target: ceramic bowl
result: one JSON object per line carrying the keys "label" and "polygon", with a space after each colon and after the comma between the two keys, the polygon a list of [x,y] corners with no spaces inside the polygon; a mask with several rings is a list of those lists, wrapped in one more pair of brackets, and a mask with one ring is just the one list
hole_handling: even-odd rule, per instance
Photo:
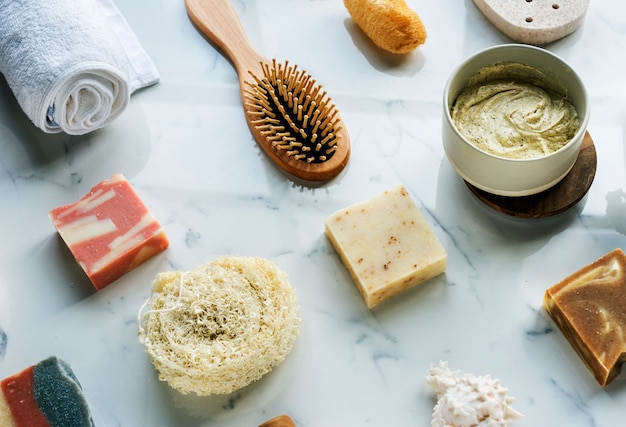
{"label": "ceramic bowl", "polygon": [[[554,54],[540,47],[522,44],[505,44],[485,49],[468,58],[453,71],[445,86],[443,104],[442,137],[444,150],[449,161],[458,174],[468,183],[491,194],[512,197],[528,196],[547,190],[565,177],[576,161],[587,127],[590,114],[588,96],[582,81],[576,73],[565,61]],[[550,80],[565,94],[576,110],[579,117],[580,127],[574,137],[560,149],[547,155],[530,159],[514,159],[496,156],[478,148],[470,142],[458,131],[451,117],[451,109],[457,97],[475,75],[484,67],[507,61],[523,64],[537,70]]]}

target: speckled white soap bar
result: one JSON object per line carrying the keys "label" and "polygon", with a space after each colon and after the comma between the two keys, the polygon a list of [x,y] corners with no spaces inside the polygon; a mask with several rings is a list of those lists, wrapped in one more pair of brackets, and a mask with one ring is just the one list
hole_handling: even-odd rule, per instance
{"label": "speckled white soap bar", "polygon": [[337,211],[328,217],[325,223],[325,234],[333,245],[358,288],[369,309],[384,301],[444,272],[446,267],[447,253],[426,221],[421,214],[417,206],[404,186],[398,185],[370,199]]}
{"label": "speckled white soap bar", "polygon": [[516,42],[537,45],[543,45],[562,38],[570,34],[580,27],[584,20],[590,0],[473,0],[475,5],[496,28]]}

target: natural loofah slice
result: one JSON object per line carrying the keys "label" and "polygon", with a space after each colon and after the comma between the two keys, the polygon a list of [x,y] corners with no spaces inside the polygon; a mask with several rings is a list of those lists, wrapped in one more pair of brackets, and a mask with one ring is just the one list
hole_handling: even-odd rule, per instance
{"label": "natural loofah slice", "polygon": [[298,335],[300,323],[300,311],[294,290],[275,263],[261,258],[227,256],[216,259],[189,272],[168,272],[158,274],[153,284],[153,294],[148,302],[150,308],[139,321],[139,337],[159,374],[159,378],[183,394],[194,393],[200,396],[215,394],[228,394],[240,389],[259,379],[283,361],[290,351]]}

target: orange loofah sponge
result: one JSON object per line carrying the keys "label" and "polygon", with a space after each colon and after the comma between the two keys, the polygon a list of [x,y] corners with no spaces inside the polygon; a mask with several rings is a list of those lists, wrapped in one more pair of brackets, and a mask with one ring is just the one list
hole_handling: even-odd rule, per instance
{"label": "orange loofah sponge", "polygon": [[408,53],[425,43],[426,37],[426,31],[419,15],[408,6],[404,0],[344,0],[344,4],[354,21],[377,46],[392,53],[401,54]]}

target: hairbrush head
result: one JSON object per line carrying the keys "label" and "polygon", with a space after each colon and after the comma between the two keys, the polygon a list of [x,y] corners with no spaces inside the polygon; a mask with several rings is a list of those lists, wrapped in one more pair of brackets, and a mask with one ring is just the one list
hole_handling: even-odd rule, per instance
{"label": "hairbrush head", "polygon": [[272,64],[262,63],[263,76],[258,76],[249,71],[252,80],[245,81],[244,98],[244,107],[252,132],[258,134],[265,143],[261,145],[268,155],[280,157],[286,171],[304,179],[315,180],[329,179],[341,171],[347,162],[349,153],[349,139],[338,111],[325,90],[305,71],[291,65],[287,61],[282,64],[273,59]]}

